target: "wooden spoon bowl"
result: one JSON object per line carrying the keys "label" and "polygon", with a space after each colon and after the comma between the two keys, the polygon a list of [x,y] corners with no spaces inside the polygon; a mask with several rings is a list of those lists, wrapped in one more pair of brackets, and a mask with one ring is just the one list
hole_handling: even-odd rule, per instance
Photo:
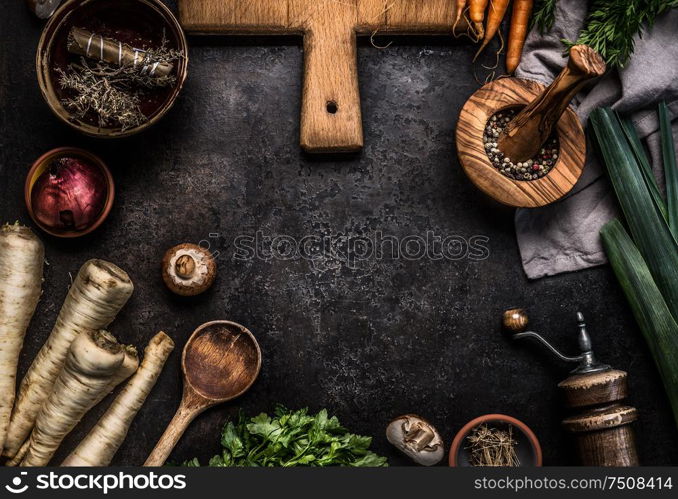
{"label": "wooden spoon bowl", "polygon": [[245,393],[257,379],[261,366],[261,351],[253,334],[245,327],[236,323],[224,320],[209,322],[196,329],[185,346],[182,357],[182,367],[184,382],[183,398],[176,414],[144,465],[149,466],[161,466],[165,461],[191,422],[200,414],[210,407],[229,401]]}
{"label": "wooden spoon bowl", "polygon": [[[261,365],[261,354],[259,346],[252,333],[243,326],[229,321],[214,321],[201,326],[193,333],[184,350],[182,360],[182,367],[186,383],[198,394],[207,399],[225,402],[236,398],[249,389],[258,376]],[[207,365],[215,368],[208,369]]]}
{"label": "wooden spoon bowl", "polygon": [[473,94],[461,111],[456,131],[457,150],[460,162],[470,180],[483,192],[503,204],[515,207],[538,207],[552,203],[563,197],[574,187],[584,168],[586,153],[586,143],[583,129],[576,114],[572,108],[567,108],[554,127],[560,143],[559,156],[551,171],[545,176],[535,180],[514,180],[499,172],[490,161],[486,153],[483,141],[483,134],[487,123],[493,115],[502,110],[526,105],[539,97],[547,89],[544,85],[528,80],[516,78],[502,78],[486,84]]}

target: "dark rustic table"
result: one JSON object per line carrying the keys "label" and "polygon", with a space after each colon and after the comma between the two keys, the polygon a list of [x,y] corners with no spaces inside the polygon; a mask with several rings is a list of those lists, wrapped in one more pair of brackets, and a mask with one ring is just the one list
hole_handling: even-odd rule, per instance
{"label": "dark rustic table", "polygon": [[[175,107],[158,125],[142,135],[118,141],[89,140],[57,121],[41,98],[35,76],[34,55],[42,24],[17,0],[4,5],[0,25],[0,220],[30,222],[23,201],[23,184],[29,164],[47,149],[68,145],[84,147],[101,156],[112,168],[119,192],[110,218],[98,231],[82,239],[64,241],[43,235],[48,259],[43,296],[27,337],[19,371],[22,376],[50,331],[73,276],[84,261],[97,256],[126,268],[136,285],[135,294],[111,328],[118,337],[141,347],[159,329],[173,336],[178,347],[115,460],[115,464],[140,465],[168,423],[180,400],[179,352],[192,331],[204,321],[227,318],[248,326],[259,339],[264,356],[262,374],[250,392],[236,402],[207,412],[195,422],[172,455],[178,461],[197,456],[204,460],[218,451],[220,429],[225,419],[242,409],[248,414],[272,410],[277,402],[292,407],[329,408],[350,430],[374,436],[374,450],[388,456],[392,464],[407,463],[387,442],[383,432],[391,417],[415,411],[435,423],[448,443],[465,422],[483,413],[502,412],[526,421],[541,440],[546,465],[576,464],[570,440],[560,427],[561,412],[556,385],[570,370],[535,347],[519,347],[506,340],[498,328],[501,311],[512,304],[529,308],[535,327],[569,352],[576,347],[575,311],[585,312],[600,359],[630,373],[631,400],[641,414],[636,427],[642,464],[678,465],[678,436],[659,376],[609,267],[529,282],[523,275],[513,227],[513,211],[489,201],[470,184],[458,164],[454,141],[455,122],[465,100],[478,87],[471,70],[472,47],[463,42],[408,39],[381,51],[363,42],[358,53],[366,146],[361,154],[347,157],[309,157],[298,146],[302,50],[296,39],[191,38],[189,79]],[[166,248],[184,241],[202,242],[218,252],[219,275],[213,290],[195,299],[179,299],[163,288],[158,265]],[[355,245],[353,257],[362,253],[363,238],[434,236],[487,237],[488,258],[437,259],[433,253],[420,259],[393,258],[388,254],[360,259],[345,256],[349,240]],[[294,258],[258,257],[239,260],[235,238],[258,233],[263,237],[333,236],[333,250]],[[99,406],[69,437],[59,456],[74,446],[104,409]]]}

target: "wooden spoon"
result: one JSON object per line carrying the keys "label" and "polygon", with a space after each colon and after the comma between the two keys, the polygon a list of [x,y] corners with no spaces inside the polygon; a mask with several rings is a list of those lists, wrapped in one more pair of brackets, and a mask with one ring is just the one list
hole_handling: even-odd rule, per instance
{"label": "wooden spoon", "polygon": [[213,321],[198,327],[185,346],[182,357],[182,368],[184,380],[183,398],[177,412],[154,449],[143,466],[162,466],[190,423],[200,414],[209,408],[240,396],[250,388],[259,374],[261,365],[261,352],[258,344],[252,333],[242,325],[228,321]]}

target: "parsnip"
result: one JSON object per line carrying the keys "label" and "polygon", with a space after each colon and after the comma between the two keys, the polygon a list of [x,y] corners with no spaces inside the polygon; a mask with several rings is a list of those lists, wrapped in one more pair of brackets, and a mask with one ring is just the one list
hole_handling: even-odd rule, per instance
{"label": "parsnip", "polygon": [[11,225],[3,225],[0,229],[0,451],[4,446],[15,398],[17,365],[27,328],[40,298],[43,274],[44,250],[43,244],[28,227],[17,224]]}
{"label": "parsnip", "polygon": [[[124,359],[122,364],[113,376],[105,390],[99,396],[94,405],[96,405],[100,402],[116,388],[121,383],[127,379],[136,372],[139,366],[139,361],[136,349],[135,347],[128,345],[124,347]],[[6,462],[5,466],[12,467],[19,465],[23,460],[28,450],[30,441],[26,440],[14,457]]]}
{"label": "parsnip", "polygon": [[5,443],[4,454],[10,458],[14,457],[31,432],[36,418],[42,406],[53,390],[54,383],[64,364],[70,345],[77,336],[84,331],[95,331],[107,327],[113,320],[132,294],[133,284],[125,272],[113,264],[100,260],[90,260],[82,266],[65,300],[50,336],[36,357],[28,372],[21,383]]}
{"label": "parsnip", "polygon": [[124,441],[133,420],[149,395],[159,376],[169,355],[174,348],[174,342],[164,332],[160,332],[148,343],[141,366],[96,425],[80,444],[63,462],[61,466],[108,466],[117,451]]}
{"label": "parsnip", "polygon": [[112,380],[124,362],[125,356],[123,348],[111,334],[106,331],[83,331],[72,343],[68,351],[67,358],[62,371],[54,384],[54,389],[37,416],[27,452],[20,466],[46,466],[67,434],[73,429],[87,411],[93,407],[110,386]]}
{"label": "parsnip", "polygon": [[135,373],[139,367],[139,360],[136,348],[130,345],[125,345],[123,349],[125,357],[121,366],[111,379],[107,388],[101,395],[97,402],[97,404],[103,400],[107,396],[114,391],[116,387]]}

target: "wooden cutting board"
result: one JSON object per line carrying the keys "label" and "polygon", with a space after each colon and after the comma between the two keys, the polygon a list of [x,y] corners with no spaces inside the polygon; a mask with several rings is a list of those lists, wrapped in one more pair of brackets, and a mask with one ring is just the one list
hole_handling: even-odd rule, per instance
{"label": "wooden cutting board", "polygon": [[305,61],[301,115],[301,146],[311,153],[357,151],[363,147],[363,137],[357,66],[356,35],[370,35],[376,32],[387,32],[395,34],[452,34],[455,0],[179,0],[180,21],[187,32],[195,34],[245,34],[268,35],[298,34],[304,37]]}

